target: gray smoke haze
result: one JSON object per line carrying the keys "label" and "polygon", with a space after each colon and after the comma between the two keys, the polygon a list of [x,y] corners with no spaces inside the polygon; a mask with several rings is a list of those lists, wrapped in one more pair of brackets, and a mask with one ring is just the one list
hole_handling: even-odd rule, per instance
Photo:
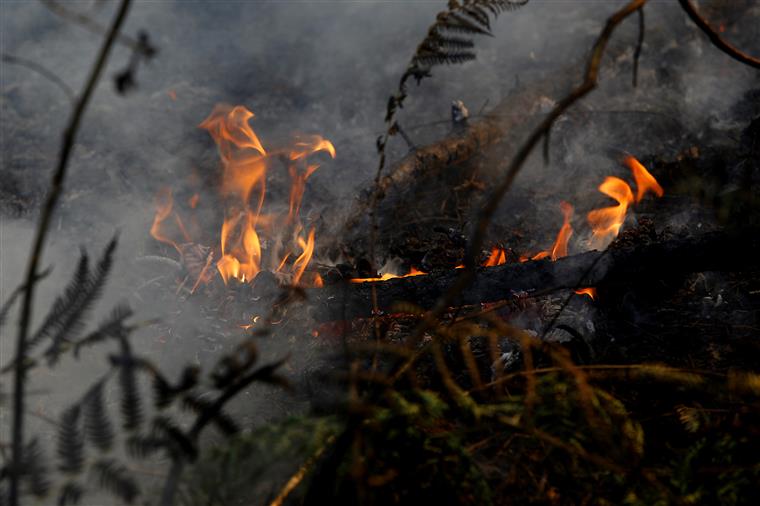
{"label": "gray smoke haze", "polygon": [[[414,50],[445,1],[246,1],[134,1],[124,32],[133,35],[144,29],[160,53],[138,70],[138,88],[126,96],[116,96],[111,78],[128,64],[129,50],[117,47],[90,106],[70,164],[70,174],[42,265],[55,265],[54,273],[39,286],[36,319],[40,319],[70,276],[82,245],[96,257],[117,229],[121,233],[116,268],[93,320],[98,320],[137,283],[131,261],[155,248],[148,234],[153,213],[153,194],[165,184],[179,189],[193,172],[212,181],[218,157],[208,133],[196,128],[217,103],[241,104],[256,113],[252,125],[266,147],[286,145],[294,133],[320,134],[334,142],[338,158],[322,165],[310,181],[304,202],[338,222],[358,192],[368,187],[377,165],[375,137],[382,132],[386,103]],[[515,193],[544,184],[545,210],[530,218],[546,226],[544,242],[557,232],[557,202],[564,199],[581,206],[602,200],[595,188],[607,174],[625,174],[610,152],[628,151],[637,156],[676,154],[704,132],[729,126],[741,116],[733,107],[750,87],[760,84],[757,75],[716,50],[686,19],[674,1],[652,1],[647,7],[647,37],[641,61],[638,89],[631,88],[631,62],[638,31],[634,17],[615,32],[599,89],[557,125],[548,167],[534,154],[518,181]],[[524,8],[502,14],[494,24],[495,37],[476,40],[478,60],[462,66],[433,69],[433,78],[413,87],[400,120],[419,145],[439,139],[449,127],[414,127],[449,118],[451,100],[463,100],[473,114],[491,108],[519,85],[525,86],[585,57],[604,22],[623,2],[534,0]],[[53,168],[70,105],[64,93],[44,78],[26,68],[3,63],[0,69],[0,151],[0,301],[4,301],[21,279],[38,208]],[[0,3],[0,46],[1,52],[41,64],[79,91],[101,42],[99,37],[53,14],[39,2],[4,0]],[[31,388],[46,391],[42,409],[52,417],[96,377],[101,354],[83,364],[66,362],[56,374],[44,372]],[[731,18],[728,35],[750,53],[760,53],[760,28]],[[115,3],[82,0],[64,2],[107,25]],[[0,362],[10,361],[15,330],[15,311],[0,341]],[[137,318],[160,316],[161,307],[145,303]],[[402,140],[395,138],[389,152],[394,160],[407,152]],[[579,82],[582,66],[562,77],[569,86]],[[8,440],[8,410],[2,405],[3,440]],[[137,343],[150,351],[151,339],[143,336]],[[299,405],[285,405],[283,411],[296,411]],[[276,346],[266,352],[276,357]],[[67,387],[59,393],[62,377]]]}

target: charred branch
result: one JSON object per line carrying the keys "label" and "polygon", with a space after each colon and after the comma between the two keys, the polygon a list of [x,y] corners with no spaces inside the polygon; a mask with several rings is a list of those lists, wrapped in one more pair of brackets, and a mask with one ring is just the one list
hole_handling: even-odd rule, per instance
{"label": "charred branch", "polygon": [[[552,261],[544,260],[480,268],[476,270],[472,281],[451,303],[451,307],[495,302],[507,299],[517,292],[539,293],[589,286],[624,286],[647,279],[654,280],[701,271],[737,271],[754,268],[760,249],[760,236],[755,232],[732,234],[717,232],[684,238],[676,238],[644,244],[625,244],[615,243],[605,252],[592,251]],[[444,273],[393,279],[384,282],[334,285],[319,289],[308,290],[310,305],[316,318],[324,321],[373,316],[373,290],[376,294],[378,310],[391,313],[398,302],[409,302],[425,309],[432,309],[439,298],[449,290],[460,274],[458,269]]]}

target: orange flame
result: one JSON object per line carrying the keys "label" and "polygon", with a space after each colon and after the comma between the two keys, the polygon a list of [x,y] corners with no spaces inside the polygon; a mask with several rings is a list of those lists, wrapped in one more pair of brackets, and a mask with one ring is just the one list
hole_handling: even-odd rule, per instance
{"label": "orange flame", "polygon": [[[163,187],[157,193],[154,200],[156,210],[153,222],[150,231],[151,236],[157,240],[163,242],[172,246],[179,251],[178,244],[173,240],[169,236],[164,230],[163,222],[172,214],[173,204],[173,197],[171,189],[167,187]],[[179,217],[175,212],[175,219],[182,229]]]}
{"label": "orange flame", "polygon": [[298,284],[313,254],[314,248],[314,228],[308,233],[308,238],[305,242],[300,236],[298,239],[298,244],[302,250],[302,254],[294,261],[293,268],[293,284]]}
{"label": "orange flame", "polygon": [[619,177],[608,176],[598,188],[601,192],[617,201],[619,205],[593,210],[587,214],[587,219],[592,229],[593,234],[589,244],[593,248],[599,249],[604,247],[616,237],[625,219],[628,207],[634,202],[633,194],[629,185]]}
{"label": "orange flame", "polygon": [[357,283],[374,282],[385,281],[391,279],[411,277],[425,275],[427,275],[427,273],[417,269],[413,266],[407,274],[400,275],[389,273],[383,273],[380,277],[368,278],[354,278],[350,279],[350,283]]}
{"label": "orange flame", "polygon": [[650,191],[654,193],[659,197],[663,196],[664,192],[662,188],[656,180],[638,160],[632,156],[627,156],[624,161],[624,162],[632,172],[637,187],[636,202],[637,203],[641,201],[646,192]]}
{"label": "orange flame", "polygon": [[587,214],[587,219],[593,231],[593,235],[589,242],[590,247],[598,249],[605,247],[617,236],[626,216],[628,208],[632,204],[640,202],[647,192],[651,192],[659,197],[663,196],[664,191],[657,181],[637,159],[629,155],[624,159],[624,163],[629,167],[636,183],[637,193],[635,199],[630,186],[624,181],[616,177],[607,177],[598,190],[619,202],[617,206],[593,210]]}
{"label": "orange flame", "polygon": [[560,201],[560,208],[563,214],[563,224],[558,234],[551,251],[551,259],[554,260],[567,256],[568,252],[568,243],[573,234],[573,229],[570,223],[574,210],[570,204],[564,201]]}
{"label": "orange flame", "polygon": [[573,229],[570,223],[574,210],[571,204],[564,201],[560,201],[560,208],[563,214],[563,224],[560,229],[553,245],[550,251],[542,251],[528,258],[527,256],[520,256],[519,261],[524,262],[528,260],[538,260],[549,257],[553,261],[567,256],[568,246],[569,241],[573,234]]}
{"label": "orange flame", "polygon": [[289,172],[291,179],[290,201],[288,219],[288,223],[292,223],[297,219],[307,180],[320,166],[319,164],[307,164],[304,170],[299,173],[297,166],[298,162],[304,160],[308,156],[321,151],[327,152],[334,159],[336,155],[335,149],[332,143],[318,135],[310,136],[309,141],[297,141],[295,144],[288,157],[290,161]]}
{"label": "orange flame", "polygon": [[223,195],[237,195],[243,203],[247,205],[252,191],[257,185],[259,189],[259,197],[258,210],[262,207],[265,190],[266,162],[266,152],[258,138],[248,123],[255,115],[243,106],[232,107],[225,104],[218,104],[210,115],[198,126],[207,130],[217,145],[224,169],[221,187]]}
{"label": "orange flame", "polygon": [[592,300],[596,300],[597,292],[596,288],[592,287],[584,287],[586,288],[581,288],[573,291],[577,294],[580,295],[586,295],[592,299]]}
{"label": "orange flame", "polygon": [[243,282],[251,281],[260,270],[261,254],[261,247],[259,237],[255,229],[256,217],[249,209],[245,214],[241,213],[231,218],[225,220],[222,226],[220,239],[222,256],[216,266],[226,284],[231,276]]}
{"label": "orange flame", "polygon": [[506,251],[500,248],[493,247],[491,253],[489,257],[483,265],[487,267],[491,267],[501,265],[506,263]]}
{"label": "orange flame", "polygon": [[[265,202],[267,174],[270,158],[249,122],[255,115],[244,107],[219,104],[199,126],[208,131],[216,143],[223,168],[220,190],[228,205],[220,232],[221,257],[216,266],[225,283],[234,278],[242,282],[250,282],[263,269],[262,233],[268,245],[266,265],[279,272],[289,272],[294,285],[301,280],[314,253],[315,241],[313,228],[304,239],[298,235],[302,229],[298,216],[307,180],[320,165],[307,162],[308,156],[323,151],[335,158],[335,148],[331,142],[317,135],[306,137],[295,142],[287,155],[291,180],[289,212],[287,216],[261,214]],[[297,244],[302,253],[288,266],[288,262]],[[199,201],[195,195],[188,204],[193,208]],[[309,276],[313,284],[321,284],[321,278]]]}

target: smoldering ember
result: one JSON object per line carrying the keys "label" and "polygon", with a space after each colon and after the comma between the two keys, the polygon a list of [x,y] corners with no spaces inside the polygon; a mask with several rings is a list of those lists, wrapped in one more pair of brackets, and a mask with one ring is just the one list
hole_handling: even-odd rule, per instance
{"label": "smoldering ember", "polygon": [[0,150],[0,505],[288,505],[757,504],[760,486],[760,3],[752,0],[442,0],[421,2],[257,1],[3,0],[0,4]]}

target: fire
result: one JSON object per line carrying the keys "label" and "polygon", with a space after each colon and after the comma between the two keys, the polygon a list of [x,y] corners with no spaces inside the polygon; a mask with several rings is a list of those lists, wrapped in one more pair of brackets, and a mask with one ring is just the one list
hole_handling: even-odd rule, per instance
{"label": "fire", "polygon": [[646,192],[651,191],[660,198],[665,194],[662,188],[656,180],[640,162],[631,156],[627,156],[624,162],[632,172],[637,187],[636,202],[637,203],[641,201]]}
{"label": "fire", "polygon": [[308,233],[308,238],[305,242],[300,236],[298,239],[298,244],[302,251],[301,255],[296,259],[293,265],[294,274],[293,277],[293,283],[297,284],[311,259],[314,249],[314,231],[313,229]]}
{"label": "fire", "polygon": [[[563,214],[563,224],[560,229],[553,245],[550,251],[542,251],[530,257],[530,260],[538,260],[549,257],[553,261],[567,256],[569,240],[573,234],[573,229],[570,221],[574,212],[574,208],[568,202],[560,201],[560,208]],[[519,261],[523,262],[528,260],[528,256],[521,256]]]}
{"label": "fire", "polygon": [[243,282],[251,281],[260,270],[261,258],[261,247],[258,234],[255,229],[256,221],[256,215],[248,209],[244,214],[240,213],[232,218],[225,219],[221,229],[221,235],[220,240],[222,256],[216,266],[226,284],[230,278],[235,278]]}
{"label": "fire", "polygon": [[290,201],[288,219],[288,223],[292,223],[297,219],[307,179],[319,168],[320,164],[306,164],[305,168],[299,172],[298,168],[299,162],[303,163],[308,155],[322,151],[327,152],[333,159],[336,154],[334,146],[328,141],[319,136],[313,136],[307,141],[302,141],[296,142],[294,147],[289,156],[290,163],[288,168],[291,179]]}
{"label": "fire", "polygon": [[259,195],[257,207],[259,211],[263,203],[266,186],[265,177],[267,168],[266,159],[267,154],[258,138],[248,123],[255,115],[243,106],[232,107],[224,103],[216,106],[210,115],[198,126],[207,130],[217,145],[224,169],[221,187],[223,195],[236,195],[243,204],[247,205],[253,190],[257,187]]}
{"label": "fire", "polygon": [[[335,158],[336,152],[332,142],[317,135],[298,137],[289,149],[268,152],[249,123],[255,115],[243,106],[232,106],[221,104],[198,126],[207,130],[216,143],[223,170],[220,184],[224,213],[219,235],[219,255],[209,255],[207,263],[192,290],[196,289],[201,281],[208,282],[214,266],[226,285],[232,279],[249,284],[261,270],[267,269],[289,276],[293,284],[305,283],[310,286],[323,286],[323,279],[316,273],[307,270],[315,253],[316,241],[314,228],[306,229],[300,220],[300,209],[307,181],[319,167],[310,157],[321,152]],[[648,192],[663,197],[663,188],[642,164],[632,156],[627,156],[623,162],[631,171],[636,187],[635,195],[629,184],[619,177],[608,176],[597,189],[616,201],[617,205],[593,210],[586,215],[593,234],[588,244],[593,248],[605,247],[619,232],[626,218],[628,208],[641,201]],[[161,188],[155,198],[156,211],[150,232],[155,239],[171,245],[181,253],[181,244],[193,242],[175,207],[171,188]],[[265,206],[268,172],[274,163],[286,164],[290,180],[288,211],[271,213]],[[560,204],[563,222],[550,249],[531,255],[520,255],[519,262],[549,258],[553,261],[567,256],[569,242],[574,232],[571,222],[575,208],[563,200]],[[390,279],[426,275],[413,266],[407,274],[384,273],[378,277],[350,279],[352,283],[376,282]],[[490,267],[505,264],[508,260],[507,249],[494,246],[483,266]],[[189,209],[196,209],[201,197],[196,192],[186,202]],[[595,288],[582,288],[575,292],[596,298]],[[210,259],[217,257],[215,265]],[[196,233],[194,220],[192,231]]]}
{"label": "fire", "polygon": [[428,274],[427,273],[417,269],[415,267],[411,267],[409,273],[401,275],[389,273],[383,273],[380,277],[370,278],[354,278],[350,279],[350,283],[359,283],[372,282],[385,281],[390,279],[410,277],[424,275]]}
{"label": "fire", "polygon": [[[532,260],[539,260],[545,258],[550,258],[553,260],[567,256],[568,247],[568,243],[573,233],[573,229],[570,223],[574,210],[570,204],[561,200],[560,205],[564,220],[551,249],[539,252],[531,256],[527,255],[520,255],[518,261],[522,263]],[[485,267],[491,267],[501,265],[507,263],[507,253],[505,249],[497,247],[493,247],[488,258],[482,265]]]}
{"label": "fire", "polygon": [[568,243],[573,233],[573,229],[570,223],[574,210],[570,204],[564,201],[561,201],[560,206],[564,220],[551,251],[551,259],[554,260],[567,256],[568,252]]}
{"label": "fire", "polygon": [[593,210],[588,213],[587,219],[593,231],[590,246],[597,249],[603,248],[617,236],[626,216],[628,208],[634,201],[633,194],[629,185],[622,179],[609,175],[597,189],[617,201],[619,205]]}
{"label": "fire", "polygon": [[171,189],[167,187],[163,187],[157,193],[154,200],[155,210],[156,208],[154,219],[150,231],[151,236],[157,240],[173,246],[180,253],[180,248],[177,242],[169,236],[173,235],[166,229],[170,227],[165,222],[169,217],[173,215],[177,230],[185,241],[189,243],[189,236],[179,215],[173,211],[174,204],[173,195]]}
{"label": "fire", "polygon": [[591,248],[600,249],[606,247],[618,234],[625,220],[627,212],[629,206],[640,201],[647,192],[651,192],[661,198],[665,192],[656,180],[640,162],[631,156],[627,156],[624,161],[631,171],[636,184],[637,190],[635,199],[630,186],[622,179],[612,176],[607,177],[599,187],[599,191],[609,196],[619,203],[615,206],[593,210],[586,216],[593,233],[589,243]]}
{"label": "fire", "polygon": [[486,267],[498,266],[506,263],[506,251],[500,248],[493,247],[491,253],[489,257],[483,265]]}
{"label": "fire", "polygon": [[[226,285],[232,278],[245,283],[251,282],[262,269],[270,269],[289,274],[293,285],[303,280],[318,286],[323,282],[318,276],[303,277],[315,251],[315,232],[312,228],[305,236],[299,218],[299,212],[307,180],[320,165],[308,159],[317,152],[326,152],[334,159],[336,150],[329,140],[317,135],[297,139],[289,150],[282,152],[268,152],[249,123],[255,115],[245,107],[220,104],[215,107],[211,113],[199,126],[208,131],[216,144],[223,168],[220,187],[224,205],[224,214],[219,236],[220,256],[215,266]],[[268,169],[279,160],[286,160],[291,181],[289,211],[285,213],[264,214]],[[163,230],[163,224],[172,212],[171,189],[160,190],[156,198],[156,213],[151,231],[154,238],[177,247],[176,243]],[[186,242],[192,242],[178,215],[174,213],[177,226]],[[190,209],[195,209],[200,197],[195,193],[187,202]]]}
{"label": "fire", "polygon": [[592,300],[596,300],[597,292],[596,288],[592,287],[584,287],[586,288],[581,288],[573,291],[577,294],[580,295],[586,295],[592,299]]}

